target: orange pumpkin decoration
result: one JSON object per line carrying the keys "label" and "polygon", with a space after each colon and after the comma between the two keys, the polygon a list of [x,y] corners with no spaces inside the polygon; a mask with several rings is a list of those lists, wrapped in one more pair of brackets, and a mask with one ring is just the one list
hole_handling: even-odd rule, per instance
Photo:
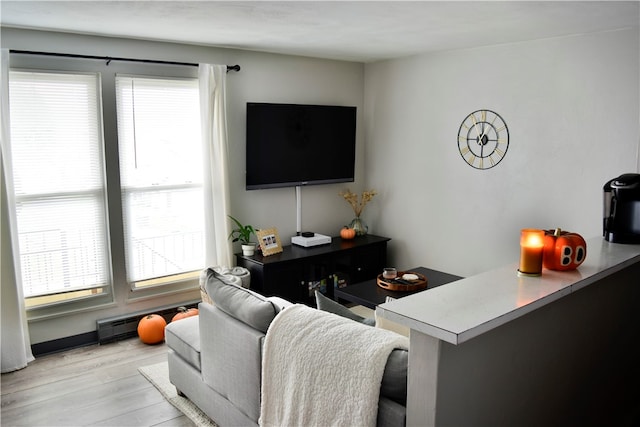
{"label": "orange pumpkin decoration", "polygon": [[356,235],[356,230],[352,228],[345,226],[340,231],[340,237],[343,239],[347,240],[354,239]]}
{"label": "orange pumpkin decoration", "polygon": [[178,309],[178,313],[172,317],[172,322],[193,316],[197,316],[199,314],[199,310],[196,308],[191,308],[187,309],[186,307],[179,307]]}
{"label": "orange pumpkin decoration", "polygon": [[146,344],[156,344],[164,341],[166,321],[163,317],[157,314],[150,314],[140,319],[137,329],[138,334],[141,341]]}
{"label": "orange pumpkin decoration", "polygon": [[562,271],[573,270],[583,263],[586,258],[587,253],[585,240],[579,234],[565,231],[558,229],[552,230],[545,230],[543,257],[543,266],[548,269]]}

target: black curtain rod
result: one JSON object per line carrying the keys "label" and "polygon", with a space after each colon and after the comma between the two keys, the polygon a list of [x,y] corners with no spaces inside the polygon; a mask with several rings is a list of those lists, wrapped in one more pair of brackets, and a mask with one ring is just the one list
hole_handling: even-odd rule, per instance
{"label": "black curtain rod", "polygon": [[[33,55],[39,55],[61,57],[86,59],[105,60],[108,66],[111,61],[122,61],[142,63],[159,64],[169,65],[190,66],[196,67],[200,65],[196,63],[177,62],[157,60],[139,59],[115,57],[103,56],[98,56],[75,54],[45,52],[18,50],[10,50],[10,53]],[[232,71],[240,71],[241,67],[237,65],[227,65],[227,72]]]}

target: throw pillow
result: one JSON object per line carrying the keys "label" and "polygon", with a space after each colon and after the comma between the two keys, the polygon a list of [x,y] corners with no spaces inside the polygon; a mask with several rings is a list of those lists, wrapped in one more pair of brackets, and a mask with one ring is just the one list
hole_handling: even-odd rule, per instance
{"label": "throw pillow", "polygon": [[346,307],[327,297],[319,291],[315,291],[316,305],[317,309],[335,314],[355,321],[361,323],[371,326],[375,325],[375,318],[365,318],[353,312]]}

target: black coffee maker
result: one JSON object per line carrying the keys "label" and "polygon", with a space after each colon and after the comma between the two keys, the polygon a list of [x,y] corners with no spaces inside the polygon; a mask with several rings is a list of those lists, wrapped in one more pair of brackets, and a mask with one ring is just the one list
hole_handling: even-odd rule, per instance
{"label": "black coffee maker", "polygon": [[609,181],[604,186],[604,203],[603,236],[607,241],[615,243],[621,243],[640,244],[640,174],[624,174]]}

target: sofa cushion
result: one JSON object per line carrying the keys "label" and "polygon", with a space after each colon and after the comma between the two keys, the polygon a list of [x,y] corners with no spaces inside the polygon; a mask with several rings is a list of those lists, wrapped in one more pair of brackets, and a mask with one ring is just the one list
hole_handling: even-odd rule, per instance
{"label": "sofa cushion", "polygon": [[279,306],[263,296],[252,291],[234,284],[225,282],[225,277],[217,273],[211,269],[207,269],[206,275],[205,289],[215,305],[221,310],[255,329],[265,333],[273,319],[277,315],[280,310]]}
{"label": "sofa cushion", "polygon": [[199,371],[201,370],[201,349],[200,344],[199,321],[198,316],[192,316],[181,320],[171,322],[165,329],[165,340],[168,346],[181,356],[182,358]]}
{"label": "sofa cushion", "polygon": [[407,390],[408,357],[409,351],[405,349],[394,349],[390,354],[385,367],[381,385],[381,395],[393,400],[406,406]]}
{"label": "sofa cushion", "polygon": [[371,326],[375,325],[375,318],[365,318],[353,312],[346,307],[327,297],[323,294],[321,292],[315,291],[316,305],[317,309],[335,314],[355,321],[361,323]]}

